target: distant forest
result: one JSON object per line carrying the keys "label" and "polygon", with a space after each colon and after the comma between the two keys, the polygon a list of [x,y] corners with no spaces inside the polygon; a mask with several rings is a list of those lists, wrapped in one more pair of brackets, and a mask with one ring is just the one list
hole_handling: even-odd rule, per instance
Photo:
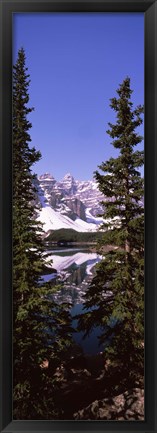
{"label": "distant forest", "polygon": [[46,237],[46,241],[61,243],[61,242],[66,243],[73,243],[77,242],[84,243],[97,243],[98,240],[102,240],[103,236],[102,232],[78,232],[72,229],[60,229],[58,230],[53,231]]}

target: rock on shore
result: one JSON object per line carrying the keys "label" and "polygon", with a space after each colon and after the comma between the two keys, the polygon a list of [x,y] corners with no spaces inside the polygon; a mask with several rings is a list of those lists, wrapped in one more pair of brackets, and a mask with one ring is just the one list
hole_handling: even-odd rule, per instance
{"label": "rock on shore", "polygon": [[91,404],[85,408],[76,412],[73,416],[75,420],[108,420],[129,421],[144,420],[144,390],[139,388],[135,388],[127,391],[119,395],[112,398],[107,398],[100,400],[96,400]]}

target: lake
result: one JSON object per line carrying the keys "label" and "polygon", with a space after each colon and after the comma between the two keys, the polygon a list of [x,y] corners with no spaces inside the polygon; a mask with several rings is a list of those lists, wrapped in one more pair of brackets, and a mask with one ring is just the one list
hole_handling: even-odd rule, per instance
{"label": "lake", "polygon": [[[52,267],[57,271],[57,274],[48,274],[43,276],[43,281],[51,281],[52,284],[61,283],[61,288],[53,297],[57,303],[70,302],[72,306],[71,311],[72,318],[83,311],[83,304],[84,300],[83,297],[93,277],[95,265],[102,259],[97,253],[90,252],[89,247],[78,248],[76,247],[70,248],[64,247],[52,249],[49,248],[48,253],[50,254],[49,258],[53,261]],[[83,339],[83,332],[76,332],[73,337],[75,342],[80,345],[84,352],[90,354],[95,354],[101,351],[101,346],[99,345],[97,337],[101,332],[101,328],[95,328],[88,338]],[[77,321],[73,319],[73,327],[76,327]]]}

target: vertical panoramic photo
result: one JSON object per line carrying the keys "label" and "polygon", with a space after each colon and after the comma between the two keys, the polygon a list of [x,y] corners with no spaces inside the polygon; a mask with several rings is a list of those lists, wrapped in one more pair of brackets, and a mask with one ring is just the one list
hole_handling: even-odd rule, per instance
{"label": "vertical panoramic photo", "polygon": [[144,13],[14,13],[13,22],[13,251],[13,420],[94,420],[133,421],[144,420],[144,237]]}

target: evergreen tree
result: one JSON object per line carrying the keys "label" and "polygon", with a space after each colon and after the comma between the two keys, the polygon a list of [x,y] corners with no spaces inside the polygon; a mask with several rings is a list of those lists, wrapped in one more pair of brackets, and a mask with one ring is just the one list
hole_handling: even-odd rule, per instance
{"label": "evergreen tree", "polygon": [[[105,352],[111,363],[117,360],[129,376],[138,373],[143,374],[144,364],[144,351],[143,347],[144,339],[144,212],[143,205],[144,185],[139,169],[144,164],[144,152],[134,149],[143,139],[136,130],[142,123],[143,106],[139,106],[134,109],[131,100],[130,78],[126,77],[117,91],[118,96],[111,99],[111,108],[116,112],[116,124],[109,123],[109,128],[107,132],[111,138],[113,147],[119,150],[119,155],[116,159],[112,157],[98,167],[101,171],[94,172],[100,190],[104,196],[102,203],[104,210],[103,216],[104,222],[102,227],[104,231],[103,240],[99,246],[99,251],[104,256],[97,266],[96,273],[85,296],[85,311],[79,320],[79,329],[84,330],[86,335],[96,326],[101,326],[102,332],[100,342],[104,344]],[[107,253],[103,253],[103,247],[107,243],[114,247]]]}
{"label": "evergreen tree", "polygon": [[43,285],[42,278],[45,268],[44,248],[42,241],[42,226],[35,218],[37,208],[35,200],[36,196],[35,177],[32,172],[32,165],[40,159],[41,155],[34,147],[30,147],[31,138],[29,132],[31,125],[28,116],[34,109],[28,107],[29,97],[28,90],[30,81],[25,64],[25,51],[21,48],[18,53],[18,58],[13,70],[13,329],[14,389],[14,418],[45,418],[51,415],[53,419],[52,409],[54,405],[53,400],[53,382],[49,383],[49,377],[42,370],[40,366],[44,360],[54,359],[54,369],[60,361],[65,351],[71,342],[71,325],[70,316],[66,306],[59,306],[50,297],[56,289],[47,284]]}

